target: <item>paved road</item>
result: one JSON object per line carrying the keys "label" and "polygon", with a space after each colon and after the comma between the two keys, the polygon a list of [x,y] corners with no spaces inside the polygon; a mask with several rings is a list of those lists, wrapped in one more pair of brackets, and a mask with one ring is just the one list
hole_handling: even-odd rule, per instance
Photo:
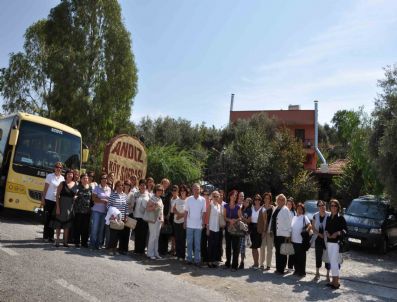
{"label": "paved road", "polygon": [[397,251],[393,251],[383,257],[371,252],[354,251],[347,254],[342,273],[343,277],[341,290],[331,291],[325,285],[324,277],[318,282],[313,281],[313,251],[308,256],[308,275],[301,280],[291,275],[279,276],[269,272],[254,271],[247,269],[233,273],[228,270],[220,269],[197,268],[185,265],[172,259],[164,259],[157,261],[150,261],[145,258],[126,256],[117,256],[111,257],[102,252],[93,252],[87,249],[65,248],[56,249],[50,244],[40,241],[42,227],[30,219],[26,219],[4,212],[0,216],[0,301],[150,301],[291,301],[316,301],[320,300],[339,301],[397,301]]}

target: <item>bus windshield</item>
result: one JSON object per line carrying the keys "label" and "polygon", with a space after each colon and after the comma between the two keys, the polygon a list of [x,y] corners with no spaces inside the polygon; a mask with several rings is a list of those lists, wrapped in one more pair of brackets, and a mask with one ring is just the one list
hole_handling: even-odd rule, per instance
{"label": "bus windshield", "polygon": [[16,148],[14,160],[14,164],[52,171],[55,163],[59,161],[65,164],[66,167],[71,169],[80,168],[81,148],[81,138],[53,127],[22,120],[20,128],[18,142]]}

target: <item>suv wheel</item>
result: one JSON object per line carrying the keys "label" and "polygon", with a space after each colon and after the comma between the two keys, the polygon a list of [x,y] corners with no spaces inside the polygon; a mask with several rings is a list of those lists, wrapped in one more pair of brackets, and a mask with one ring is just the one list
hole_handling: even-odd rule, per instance
{"label": "suv wheel", "polygon": [[379,252],[382,254],[386,254],[388,250],[388,242],[387,237],[384,237],[381,244],[380,244],[379,248]]}

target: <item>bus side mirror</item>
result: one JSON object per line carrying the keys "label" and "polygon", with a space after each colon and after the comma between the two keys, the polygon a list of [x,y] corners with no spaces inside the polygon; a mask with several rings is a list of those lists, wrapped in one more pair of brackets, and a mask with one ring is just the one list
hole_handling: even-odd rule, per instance
{"label": "bus side mirror", "polygon": [[10,145],[15,146],[17,143],[18,138],[19,134],[19,130],[17,129],[12,129],[10,134],[9,143]]}
{"label": "bus side mirror", "polygon": [[85,163],[88,161],[89,153],[89,149],[85,148],[84,150],[83,148],[82,157],[82,162]]}

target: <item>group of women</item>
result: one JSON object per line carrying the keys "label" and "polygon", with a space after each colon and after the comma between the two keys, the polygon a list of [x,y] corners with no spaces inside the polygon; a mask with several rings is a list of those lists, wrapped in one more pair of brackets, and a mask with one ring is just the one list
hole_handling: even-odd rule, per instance
{"label": "group of women", "polygon": [[[63,245],[67,247],[69,230],[73,229],[73,243],[77,246],[88,247],[88,238],[91,249],[101,249],[104,245],[112,256],[116,253],[127,254],[132,230],[126,226],[120,230],[108,227],[114,218],[125,222],[129,216],[137,221],[134,230],[134,253],[147,255],[152,261],[170,253],[180,260],[185,260],[186,240],[185,220],[186,220],[185,202],[190,195],[188,186],[170,186],[170,180],[164,179],[157,186],[152,178],[139,180],[133,175],[129,180],[113,182],[113,175],[102,173],[99,184],[94,181],[93,172],[76,176],[79,172],[67,170],[64,179],[61,174],[62,164],[58,162],[55,166],[55,172],[47,176],[43,196],[43,203],[46,213],[46,219],[44,227],[44,239],[53,240],[51,230],[55,228],[56,232],[55,246],[60,246],[60,228],[64,229]],[[304,233],[312,234],[310,245],[314,248],[316,260],[316,280],[320,277],[319,269],[324,261],[330,288],[339,288],[339,272],[340,266],[339,243],[346,232],[346,223],[340,212],[341,208],[339,202],[333,198],[330,202],[330,212],[326,212],[326,202],[318,200],[318,211],[311,222],[305,215],[305,206],[301,203],[295,204],[292,198],[287,199],[282,193],[276,196],[274,205],[271,193],[257,194],[252,198],[244,198],[244,193],[233,190],[229,192],[227,202],[224,201],[224,192],[220,190],[211,192],[203,191],[202,195],[205,200],[206,210],[202,217],[201,256],[202,262],[212,268],[217,267],[222,262],[224,237],[226,244],[226,260],[223,266],[233,271],[244,268],[245,252],[247,246],[252,249],[253,269],[271,270],[273,246],[275,250],[276,273],[285,275],[287,263],[289,270],[294,269],[294,275],[305,276],[306,268],[307,239]],[[248,226],[248,231],[243,235],[237,235],[230,230],[242,224]],[[293,245],[293,253],[285,253],[286,244]]]}

